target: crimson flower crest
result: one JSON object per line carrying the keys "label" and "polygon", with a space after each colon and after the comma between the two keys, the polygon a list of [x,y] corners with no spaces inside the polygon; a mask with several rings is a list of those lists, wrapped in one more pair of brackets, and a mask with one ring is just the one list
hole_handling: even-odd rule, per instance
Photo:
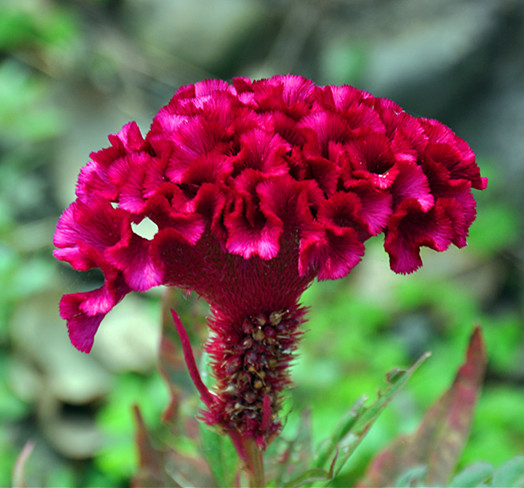
{"label": "crimson flower crest", "polygon": [[[304,312],[297,304],[301,294],[313,279],[338,279],[348,274],[364,255],[364,241],[383,232],[391,266],[396,273],[409,273],[421,266],[420,249],[423,245],[442,252],[452,244],[462,248],[475,215],[475,201],[470,190],[486,188],[469,145],[438,121],[410,116],[394,103],[349,86],[318,86],[303,77],[289,75],[256,81],[236,77],[231,84],[213,79],[180,88],[167,105],[160,110],[144,138],[134,121],[124,126],[119,133],[108,137],[112,146],[94,153],[79,175],[75,201],[65,210],[58,223],[54,239],[56,258],[70,263],[78,271],[101,268],[105,279],[100,289],[63,296],[60,306],[61,317],[67,320],[71,341],[80,351],[89,352],[102,318],[128,293],[163,284],[194,290],[210,302],[214,316],[208,322],[214,333],[206,346],[213,359],[217,383],[214,395],[208,398],[208,423],[232,427],[262,445],[280,428],[272,413],[279,408],[278,394],[288,382],[286,368],[293,352]],[[151,240],[136,234],[133,226],[148,218],[159,229]]]}

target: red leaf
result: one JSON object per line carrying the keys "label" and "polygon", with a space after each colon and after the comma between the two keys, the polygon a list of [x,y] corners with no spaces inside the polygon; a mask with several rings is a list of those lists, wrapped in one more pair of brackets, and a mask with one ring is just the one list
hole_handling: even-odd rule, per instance
{"label": "red leaf", "polygon": [[165,453],[155,449],[152,444],[139,409],[135,404],[134,411],[137,432],[136,433],[136,443],[138,450],[138,472],[133,479],[131,484],[132,488],[149,487],[182,487],[168,476],[164,468],[165,462]]}
{"label": "red leaf", "polygon": [[390,486],[400,475],[417,466],[423,466],[427,468],[423,483],[430,486],[446,484],[451,477],[469,434],[475,402],[484,374],[486,359],[485,348],[480,328],[476,327],[471,337],[466,356],[466,360],[459,370],[452,385],[426,414],[417,432],[411,435],[398,438],[385,450],[377,456],[371,464],[365,477],[358,486],[362,488],[371,487]]}
{"label": "red leaf", "polygon": [[[178,436],[182,435],[187,436],[196,441],[198,437],[198,426],[195,418],[180,415],[180,406],[186,401],[194,397],[195,391],[194,386],[191,382],[188,374],[183,352],[178,334],[170,310],[175,309],[182,312],[184,318],[197,316],[199,320],[191,321],[197,324],[204,323],[205,311],[201,309],[205,302],[181,299],[180,293],[172,288],[167,288],[162,305],[162,333],[159,351],[159,370],[169,390],[170,396],[170,402],[163,416],[163,421],[169,426],[173,433]],[[200,331],[189,330],[193,341]]]}
{"label": "red leaf", "polygon": [[155,448],[152,443],[139,409],[136,405],[134,410],[137,433],[136,434],[136,444],[138,448],[138,472],[132,481],[131,488],[155,487],[164,488],[180,488],[184,486],[204,487],[208,488],[216,486],[206,462],[202,459],[182,454],[173,449],[160,450]]}

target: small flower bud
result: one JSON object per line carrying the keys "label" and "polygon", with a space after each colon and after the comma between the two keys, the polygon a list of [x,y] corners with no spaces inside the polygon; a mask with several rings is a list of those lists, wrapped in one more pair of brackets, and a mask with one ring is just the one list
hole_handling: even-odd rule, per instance
{"label": "small flower bud", "polygon": [[257,394],[252,391],[247,391],[244,395],[244,401],[245,399],[246,403],[251,404],[255,402],[257,398]]}
{"label": "small flower bud", "polygon": [[252,336],[257,342],[261,342],[265,337],[264,333],[260,327],[253,332]]}
{"label": "small flower bud", "polygon": [[242,325],[242,330],[245,334],[249,334],[253,331],[254,327],[252,323],[252,322],[247,319],[245,319]]}
{"label": "small flower bud", "polygon": [[241,371],[238,375],[237,380],[237,384],[240,386],[238,387],[243,387],[249,383],[251,378],[251,376],[245,371]]}
{"label": "small flower bud", "polygon": [[251,350],[247,352],[244,359],[244,363],[253,365],[258,364],[258,361],[259,359],[257,355],[254,351]]}
{"label": "small flower bud", "polygon": [[267,320],[264,314],[259,314],[254,318],[258,325],[262,326],[266,325],[267,321]]}
{"label": "small flower bud", "polygon": [[225,366],[224,370],[226,374],[232,374],[238,370],[241,365],[241,361],[240,357],[237,356],[232,358],[225,362]]}
{"label": "small flower bud", "polygon": [[278,365],[279,361],[276,359],[272,358],[268,360],[268,365],[270,369],[275,369]]}
{"label": "small flower bud", "polygon": [[272,311],[269,317],[269,323],[273,326],[274,326],[278,325],[281,321],[286,312],[285,310],[281,310],[281,311]]}
{"label": "small flower bud", "polygon": [[277,334],[274,328],[270,327],[264,327],[263,330],[263,332],[266,338],[270,338],[274,339],[275,338]]}

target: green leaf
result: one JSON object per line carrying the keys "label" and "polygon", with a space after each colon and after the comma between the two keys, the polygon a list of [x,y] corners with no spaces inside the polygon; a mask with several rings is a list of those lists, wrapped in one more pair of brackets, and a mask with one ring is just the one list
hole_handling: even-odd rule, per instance
{"label": "green leaf", "polygon": [[409,469],[398,477],[395,484],[395,488],[421,486],[422,481],[425,477],[427,473],[427,467],[423,465],[419,465]]}
{"label": "green leaf", "polygon": [[477,326],[472,334],[466,356],[466,360],[459,370],[452,385],[426,414],[419,428],[415,434],[396,439],[389,447],[377,456],[368,469],[366,476],[360,486],[365,487],[387,486],[389,481],[396,478],[408,468],[423,465],[427,467],[427,474],[423,482],[429,485],[443,486],[450,479],[469,433],[477,393],[482,382],[486,361],[484,344],[480,330]]}
{"label": "green leaf", "polygon": [[339,444],[351,431],[365,408],[364,405],[367,399],[367,398],[363,396],[357,400],[353,406],[344,415],[339,422],[331,438],[322,446],[320,451],[317,456],[315,464],[316,467],[323,467],[336,451]]}
{"label": "green leaf", "polygon": [[387,374],[386,378],[388,383],[386,389],[378,394],[378,399],[368,407],[365,406],[365,397],[360,398],[344,416],[339,423],[332,436],[320,451],[314,464],[314,468],[323,468],[327,462],[338,450],[341,454],[335,462],[334,475],[338,474],[346,462],[367,433],[380,414],[394,396],[406,383],[416,369],[429,357],[429,353],[425,353],[407,370],[395,370]]}
{"label": "green leaf", "polygon": [[305,472],[283,485],[284,488],[297,488],[305,485],[310,483],[317,482],[328,481],[332,479],[330,473],[318,468],[314,468]]}
{"label": "green leaf", "polygon": [[139,461],[138,466],[138,470],[132,482],[132,487],[144,487],[163,486],[171,488],[179,488],[182,486],[166,474],[165,467],[165,453],[159,451],[154,448],[151,441],[141,414],[139,409],[136,405],[134,409],[136,428],[136,443],[138,450],[138,455]]}
{"label": "green leaf", "polygon": [[288,488],[292,488],[304,486],[311,483],[319,481],[331,481],[334,477],[334,470],[336,462],[338,458],[338,451],[334,457],[332,461],[328,471],[318,468],[313,468],[303,473],[285,484],[284,487]]}
{"label": "green leaf", "polygon": [[492,486],[495,487],[520,488],[524,487],[524,456],[519,456],[507,462],[497,469],[493,477]]}
{"label": "green leaf", "polygon": [[200,422],[200,432],[204,456],[208,462],[209,467],[218,487],[223,488],[234,486],[234,482],[235,476],[238,470],[238,466],[239,462],[237,453],[229,437],[219,434]]}
{"label": "green leaf", "polygon": [[[313,449],[311,412],[308,408],[300,413],[298,429],[291,439],[285,439],[282,435],[276,438],[269,446],[265,456],[266,462],[266,474],[267,478],[272,480],[275,486],[282,486],[286,481],[300,473],[306,471],[311,461]],[[289,420],[286,418],[285,423]]]}
{"label": "green leaf", "polygon": [[[450,488],[465,488],[483,486],[483,484],[489,481],[493,474],[494,470],[493,466],[488,463],[482,462],[478,462],[466,468],[454,477],[447,487]],[[492,485],[495,486],[500,486],[498,485]],[[499,485],[502,486],[507,486],[505,485]]]}

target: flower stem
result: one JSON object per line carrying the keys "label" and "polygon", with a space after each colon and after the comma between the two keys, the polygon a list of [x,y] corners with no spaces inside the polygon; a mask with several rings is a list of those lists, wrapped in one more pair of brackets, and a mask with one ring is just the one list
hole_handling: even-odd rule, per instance
{"label": "flower stem", "polygon": [[265,479],[264,472],[263,455],[254,439],[246,439],[245,443],[248,463],[249,488],[261,488],[265,487]]}

